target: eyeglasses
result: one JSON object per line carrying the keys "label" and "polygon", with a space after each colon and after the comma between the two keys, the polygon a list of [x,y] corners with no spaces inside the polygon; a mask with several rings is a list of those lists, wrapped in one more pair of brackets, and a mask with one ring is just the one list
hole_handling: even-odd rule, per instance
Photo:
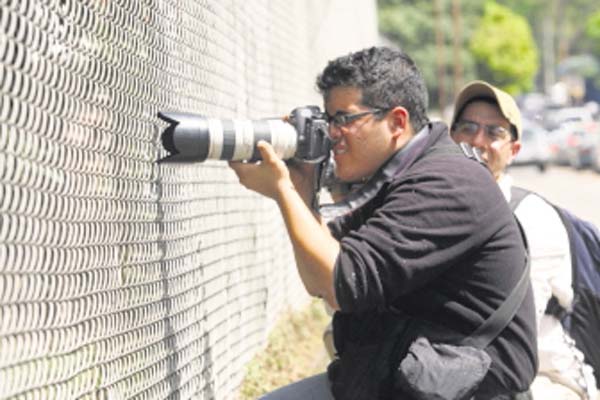
{"label": "eyeglasses", "polygon": [[493,141],[500,140],[504,139],[510,136],[512,136],[510,131],[502,126],[496,125],[487,125],[478,123],[473,121],[464,120],[458,122],[453,126],[452,131],[456,133],[462,134],[468,136],[475,136],[481,127],[489,139]]}
{"label": "eyeglasses", "polygon": [[332,116],[325,114],[325,118],[329,124],[334,126],[341,127],[349,124],[367,115],[373,114],[374,115],[383,113],[389,111],[389,109],[373,109],[368,111],[352,114],[346,114],[339,112]]}

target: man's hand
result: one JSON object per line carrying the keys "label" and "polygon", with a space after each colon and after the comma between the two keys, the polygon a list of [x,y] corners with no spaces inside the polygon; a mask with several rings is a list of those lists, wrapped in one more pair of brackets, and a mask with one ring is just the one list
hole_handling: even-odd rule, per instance
{"label": "man's hand", "polygon": [[247,188],[277,201],[282,190],[289,189],[294,187],[289,170],[283,161],[279,158],[270,144],[264,141],[258,141],[257,146],[261,155],[262,160],[257,163],[253,163],[229,162],[229,166],[233,169],[242,185]]}
{"label": "man's hand", "polygon": [[257,163],[253,163],[229,162],[229,166],[234,170],[238,177],[241,184],[247,188],[277,201],[281,194],[281,190],[290,189],[296,190],[304,200],[307,205],[309,205],[313,195],[314,187],[314,177],[315,165],[290,161],[289,165],[283,162],[275,152],[272,146],[267,142],[261,141],[256,143],[261,155],[262,160]]}

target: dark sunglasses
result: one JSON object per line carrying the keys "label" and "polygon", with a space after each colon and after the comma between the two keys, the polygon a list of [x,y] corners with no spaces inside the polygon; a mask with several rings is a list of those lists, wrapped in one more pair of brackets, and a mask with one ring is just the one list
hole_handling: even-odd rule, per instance
{"label": "dark sunglasses", "polygon": [[475,136],[481,127],[484,131],[487,137],[494,141],[504,139],[512,135],[510,130],[498,125],[493,125],[480,124],[476,122],[467,120],[456,122],[452,128],[453,132],[461,134],[468,136]]}

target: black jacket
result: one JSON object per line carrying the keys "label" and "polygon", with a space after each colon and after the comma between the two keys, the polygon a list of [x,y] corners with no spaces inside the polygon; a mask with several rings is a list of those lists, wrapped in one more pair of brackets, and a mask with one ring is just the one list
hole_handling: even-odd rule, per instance
{"label": "black jacket", "polygon": [[[366,315],[386,318],[391,307],[397,308],[412,316],[434,322],[467,335],[471,333],[504,301],[523,273],[525,249],[515,220],[499,188],[489,171],[482,165],[460,154],[431,150],[454,146],[443,123],[435,123],[419,133],[408,147],[395,154],[374,177],[369,194],[355,200],[356,209],[330,222],[330,229],[342,245],[336,262],[334,276],[336,298],[342,310],[337,319],[337,337],[356,335],[355,329],[340,317]],[[518,392],[527,390],[535,375],[537,367],[535,315],[531,288],[511,324],[486,349],[492,360],[492,366],[481,387],[482,391]]]}

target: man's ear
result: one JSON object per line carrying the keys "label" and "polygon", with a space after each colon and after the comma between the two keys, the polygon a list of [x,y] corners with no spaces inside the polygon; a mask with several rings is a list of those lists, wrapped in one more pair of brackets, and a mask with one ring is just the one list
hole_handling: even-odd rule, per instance
{"label": "man's ear", "polygon": [[512,163],[513,160],[521,149],[521,143],[518,139],[517,141],[512,142],[511,147],[511,154],[508,164]]}
{"label": "man's ear", "polygon": [[410,127],[410,116],[407,110],[403,107],[397,106],[399,107],[395,107],[389,111],[389,118],[390,130],[393,137],[399,137],[409,131]]}

